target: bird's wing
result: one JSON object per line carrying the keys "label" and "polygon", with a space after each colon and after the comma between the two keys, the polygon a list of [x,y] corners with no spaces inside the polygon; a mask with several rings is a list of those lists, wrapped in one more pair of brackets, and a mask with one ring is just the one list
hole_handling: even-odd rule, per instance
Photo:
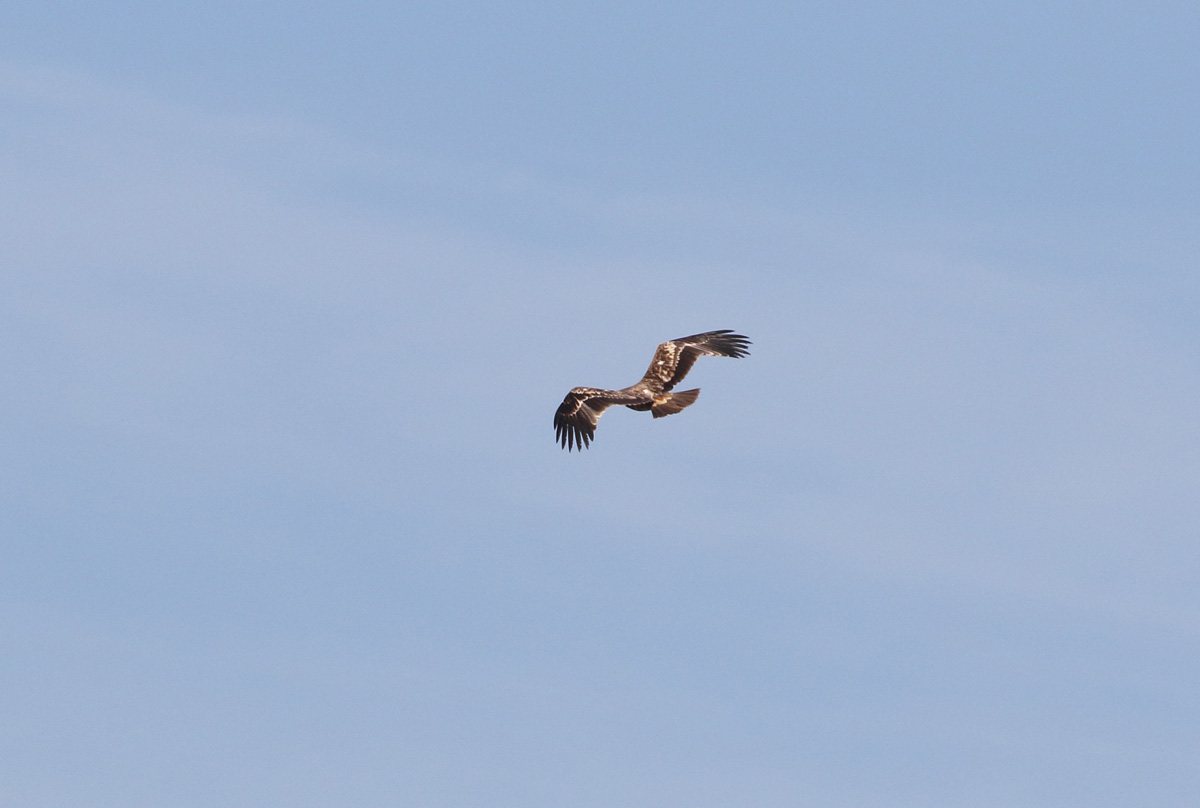
{"label": "bird's wing", "polygon": [[599,418],[609,406],[642,403],[651,399],[646,395],[619,391],[580,387],[576,387],[568,393],[556,411],[554,418],[556,438],[563,448],[581,450],[590,444]]}
{"label": "bird's wing", "polygon": [[642,380],[660,383],[664,391],[669,391],[684,378],[700,355],[724,356],[738,358],[748,355],[749,339],[730,330],[718,330],[671,340],[659,345],[649,368]]}

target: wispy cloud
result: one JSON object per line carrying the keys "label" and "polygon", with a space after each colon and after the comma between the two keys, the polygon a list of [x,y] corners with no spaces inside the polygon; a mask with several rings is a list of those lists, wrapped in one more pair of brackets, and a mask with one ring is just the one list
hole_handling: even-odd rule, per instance
{"label": "wispy cloud", "polygon": [[[1194,527],[1198,520],[1200,353],[1187,304],[1196,297],[1186,219],[1141,210],[1038,221],[889,211],[815,199],[790,209],[689,193],[609,192],[495,166],[444,163],[363,148],[344,133],[172,104],[79,75],[9,66],[0,71],[0,99],[10,113],[0,157],[0,344],[6,525],[24,551],[12,590],[29,599],[7,633],[48,663],[64,647],[100,662],[104,691],[136,702],[126,663],[160,665],[138,725],[150,744],[178,684],[225,718],[183,709],[183,720],[215,744],[254,700],[248,690],[212,695],[209,679],[284,678],[289,686],[267,709],[327,722],[443,772],[463,743],[475,761],[512,742],[515,777],[532,773],[517,757],[549,754],[584,781],[656,779],[642,761],[663,749],[666,783],[745,784],[767,776],[766,797],[811,788],[871,800],[920,767],[1005,781],[993,754],[1016,766],[1050,754],[1075,777],[1127,754],[1166,755],[1169,772],[1184,771],[1196,747],[1172,724],[1141,742],[1110,706],[1123,689],[1176,698],[1192,661],[1174,653],[1196,636]],[[756,341],[746,360],[703,359],[692,372],[702,400],[682,416],[657,422],[623,409],[606,415],[590,452],[565,456],[553,443],[550,416],[571,385],[632,383],[661,339],[730,326]],[[130,649],[124,661],[87,645],[91,629]],[[360,687],[387,705],[388,728],[349,693]],[[314,741],[296,754],[343,762],[347,755]],[[873,754],[876,783],[841,788]],[[250,781],[241,761],[219,757],[211,769]],[[1109,679],[1094,672],[1125,652],[1137,659]],[[82,687],[77,670],[38,697]],[[98,706],[90,731],[104,735],[114,714]],[[328,662],[289,679],[289,666],[318,656]],[[948,805],[972,787],[957,781],[940,794]],[[19,625],[38,619],[45,647]],[[204,677],[189,666],[217,651]],[[914,732],[937,752],[911,751]]]}

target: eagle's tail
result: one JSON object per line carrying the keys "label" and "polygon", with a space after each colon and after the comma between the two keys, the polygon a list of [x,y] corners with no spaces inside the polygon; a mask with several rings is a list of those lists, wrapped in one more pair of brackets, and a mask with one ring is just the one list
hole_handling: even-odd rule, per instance
{"label": "eagle's tail", "polygon": [[700,392],[699,388],[690,390],[671,393],[665,393],[656,397],[651,407],[652,414],[654,418],[664,417],[681,411],[695,402]]}

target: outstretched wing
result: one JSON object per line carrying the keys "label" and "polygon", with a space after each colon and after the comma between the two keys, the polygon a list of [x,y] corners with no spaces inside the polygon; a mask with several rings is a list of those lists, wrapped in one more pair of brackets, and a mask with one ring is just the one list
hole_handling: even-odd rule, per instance
{"label": "outstretched wing", "polygon": [[609,406],[640,403],[650,400],[647,396],[641,396],[620,391],[576,387],[569,392],[556,411],[554,418],[556,438],[563,448],[581,450],[590,444],[599,418]]}
{"label": "outstretched wing", "polygon": [[730,330],[718,330],[672,340],[659,345],[649,368],[642,381],[661,383],[663,391],[669,391],[685,377],[700,355],[722,356],[738,358],[748,355],[749,339]]}

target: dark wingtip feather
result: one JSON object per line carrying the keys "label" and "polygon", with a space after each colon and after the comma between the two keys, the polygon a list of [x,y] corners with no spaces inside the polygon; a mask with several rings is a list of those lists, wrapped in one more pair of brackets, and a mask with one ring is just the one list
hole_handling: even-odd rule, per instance
{"label": "dark wingtip feather", "polygon": [[722,352],[726,357],[739,358],[749,355],[748,347],[753,342],[743,335],[735,333],[730,329],[711,332],[706,336],[710,337],[706,344],[710,347]]}
{"label": "dark wingtip feather", "polygon": [[735,358],[739,358],[749,355],[748,346],[752,343],[748,338],[729,329],[722,329],[680,338],[671,341],[681,343],[691,343],[703,346],[716,354]]}
{"label": "dark wingtip feather", "polygon": [[555,421],[555,435],[560,447],[569,451],[577,450],[581,451],[589,446],[592,435],[581,427],[571,423],[557,415]]}

